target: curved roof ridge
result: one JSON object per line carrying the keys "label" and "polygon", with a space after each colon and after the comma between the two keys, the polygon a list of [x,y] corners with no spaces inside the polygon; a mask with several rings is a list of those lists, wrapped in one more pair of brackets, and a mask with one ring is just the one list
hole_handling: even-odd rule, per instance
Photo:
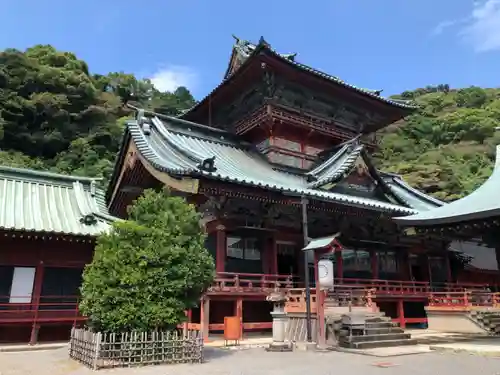
{"label": "curved roof ridge", "polygon": [[203,156],[196,151],[189,148],[185,148],[180,145],[173,137],[170,137],[169,132],[165,127],[165,125],[156,117],[152,118],[153,125],[166,142],[178,152],[184,155],[188,158],[197,163],[201,163],[206,157]]}
{"label": "curved roof ridge", "polygon": [[5,175],[9,177],[23,179],[28,179],[32,180],[38,177],[42,179],[52,183],[56,181],[64,182],[68,183],[79,182],[86,184],[89,184],[93,182],[101,181],[103,179],[101,178],[85,177],[72,175],[68,175],[57,173],[37,170],[26,168],[22,168],[12,167],[0,165],[0,175]]}
{"label": "curved roof ridge", "polygon": [[[356,146],[350,144],[346,144],[340,152],[336,154],[332,157],[333,161],[329,163],[328,167],[333,167],[333,170],[329,170],[319,177],[318,181],[313,182],[308,186],[315,188],[329,183],[334,181],[339,178],[352,169],[356,161],[361,154],[364,147],[363,143]],[[334,165],[336,161],[340,161],[339,165],[335,166]],[[341,159],[343,156],[343,160]]]}

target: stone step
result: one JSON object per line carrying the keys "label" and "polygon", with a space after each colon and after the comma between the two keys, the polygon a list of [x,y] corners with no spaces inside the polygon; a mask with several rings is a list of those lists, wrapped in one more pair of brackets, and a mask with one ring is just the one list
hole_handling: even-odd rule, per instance
{"label": "stone step", "polygon": [[385,328],[396,327],[398,326],[397,323],[394,323],[390,321],[382,321],[378,322],[367,322],[366,321],[365,326],[367,329],[374,328],[379,328],[377,329]]}
{"label": "stone step", "polygon": [[365,330],[368,336],[369,335],[383,334],[396,333],[404,333],[404,330],[399,327],[395,326],[391,327],[379,328],[366,328]]}
{"label": "stone step", "polygon": [[417,345],[417,339],[397,339],[395,340],[382,340],[378,341],[358,342],[354,343],[343,341],[339,341],[339,346],[346,348],[359,349],[366,349],[386,347],[404,346],[411,345]]}
{"label": "stone step", "polygon": [[500,317],[488,317],[483,320],[487,322],[490,324],[500,324]]}
{"label": "stone step", "polygon": [[[385,328],[365,329],[364,335],[371,336],[376,335],[397,334],[404,334],[405,332],[401,328],[397,327],[387,327]],[[340,329],[339,334],[343,336],[347,336],[349,334],[349,330],[347,328],[340,326]],[[360,332],[359,330],[356,332]]]}
{"label": "stone step", "polygon": [[353,336],[351,337],[348,336],[344,339],[353,343],[364,342],[383,341],[402,340],[406,340],[411,339],[411,335],[407,333],[390,333],[386,334],[382,334]]}

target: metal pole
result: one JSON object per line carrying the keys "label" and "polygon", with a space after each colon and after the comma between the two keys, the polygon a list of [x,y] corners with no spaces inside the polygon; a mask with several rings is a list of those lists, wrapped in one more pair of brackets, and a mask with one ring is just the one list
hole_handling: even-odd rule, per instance
{"label": "metal pole", "polygon": [[[311,296],[310,285],[309,272],[308,251],[304,251],[304,269],[306,300],[306,326],[307,342],[312,342],[312,334],[311,311]],[[308,229],[307,208],[308,200],[303,196],[301,200],[302,212],[302,224],[304,243],[304,248],[309,244]]]}

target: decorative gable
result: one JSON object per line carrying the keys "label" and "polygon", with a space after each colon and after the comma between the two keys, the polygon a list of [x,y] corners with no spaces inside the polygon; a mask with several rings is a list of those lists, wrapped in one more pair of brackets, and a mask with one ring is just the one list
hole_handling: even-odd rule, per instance
{"label": "decorative gable", "polygon": [[362,155],[359,155],[351,167],[338,182],[331,182],[319,187],[324,190],[337,193],[375,199],[380,199],[394,203],[398,203],[391,197],[387,197],[379,185],[378,181],[371,175],[370,170],[365,161]]}

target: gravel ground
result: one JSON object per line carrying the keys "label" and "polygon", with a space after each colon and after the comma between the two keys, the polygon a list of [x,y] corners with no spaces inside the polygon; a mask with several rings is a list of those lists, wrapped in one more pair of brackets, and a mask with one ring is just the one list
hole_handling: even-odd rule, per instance
{"label": "gravel ground", "polygon": [[[486,357],[463,354],[447,354],[433,353],[385,358],[380,358],[336,352],[321,353],[307,352],[279,353],[269,353],[261,349],[235,350],[212,349],[208,348],[206,352],[207,363],[197,365],[184,365],[156,366],[126,369],[100,370],[97,374],[104,375],[110,374],[123,375],[280,375],[303,375],[308,373],[312,375],[346,374],[353,375],[401,374],[410,375],[468,375],[472,374],[491,375],[500,375],[500,358]],[[66,349],[15,353],[0,353],[0,375],[88,375],[96,373],[85,368],[68,358]]]}

